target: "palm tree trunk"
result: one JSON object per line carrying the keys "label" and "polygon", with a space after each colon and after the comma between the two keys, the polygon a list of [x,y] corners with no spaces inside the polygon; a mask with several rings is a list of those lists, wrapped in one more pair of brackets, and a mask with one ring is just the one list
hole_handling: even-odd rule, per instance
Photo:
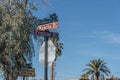
{"label": "palm tree trunk", "polygon": [[99,80],[99,73],[98,71],[95,75],[97,79],[98,80]]}
{"label": "palm tree trunk", "polygon": [[51,67],[50,70],[50,80],[53,80],[54,72],[54,62],[53,62]]}
{"label": "palm tree trunk", "polygon": [[96,76],[97,80],[99,80],[99,76]]}

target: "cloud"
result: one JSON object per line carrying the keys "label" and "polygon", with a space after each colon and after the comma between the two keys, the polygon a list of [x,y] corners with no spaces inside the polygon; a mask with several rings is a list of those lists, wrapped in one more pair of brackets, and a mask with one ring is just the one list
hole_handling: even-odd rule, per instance
{"label": "cloud", "polygon": [[[120,60],[120,56],[119,58],[120,55],[119,52],[114,54],[111,52],[112,53],[107,52],[95,51],[90,51],[88,52],[83,52],[82,55],[88,57],[92,59],[95,58],[106,59],[115,60],[119,61]],[[89,54],[88,55],[88,53],[89,53]]]}
{"label": "cloud", "polygon": [[100,39],[110,43],[119,44],[120,44],[120,33],[105,32],[106,31],[102,32],[93,32],[94,36],[95,36]]}

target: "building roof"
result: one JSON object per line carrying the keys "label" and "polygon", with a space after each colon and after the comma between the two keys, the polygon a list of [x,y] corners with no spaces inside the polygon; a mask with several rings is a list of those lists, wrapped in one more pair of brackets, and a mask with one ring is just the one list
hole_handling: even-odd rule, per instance
{"label": "building roof", "polygon": [[79,78],[70,78],[68,79],[64,79],[67,80],[79,80]]}

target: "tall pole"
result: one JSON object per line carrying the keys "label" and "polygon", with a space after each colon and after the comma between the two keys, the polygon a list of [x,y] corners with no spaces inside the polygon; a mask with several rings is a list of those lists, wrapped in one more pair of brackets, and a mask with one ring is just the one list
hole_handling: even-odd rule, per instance
{"label": "tall pole", "polygon": [[23,80],[25,80],[25,76],[23,76]]}
{"label": "tall pole", "polygon": [[47,36],[43,37],[45,38],[45,54],[44,58],[45,56],[44,69],[44,80],[48,80],[48,74],[47,76],[48,71],[47,66],[48,68],[48,37]]}
{"label": "tall pole", "polygon": [[52,62],[51,68],[50,72],[51,70],[50,75],[50,80],[53,80],[54,72],[54,62]]}

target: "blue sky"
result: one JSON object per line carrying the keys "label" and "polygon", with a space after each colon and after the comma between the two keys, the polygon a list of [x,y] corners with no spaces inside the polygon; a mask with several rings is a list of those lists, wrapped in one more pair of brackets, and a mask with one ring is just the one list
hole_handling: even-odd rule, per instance
{"label": "blue sky", "polygon": [[[46,17],[50,14],[54,12],[58,15],[59,24],[59,28],[56,30],[59,32],[60,36],[60,42],[64,43],[64,48],[62,54],[58,59],[56,63],[56,67],[55,69],[57,73],[56,76],[56,80],[63,80],[67,78],[78,78],[85,72],[81,71],[86,67],[85,65],[92,59],[100,58],[101,59],[105,60],[105,61],[112,72],[112,74],[118,77],[120,77],[120,63],[119,65],[120,57],[120,8],[120,1],[118,0],[44,0],[48,3],[42,3],[42,1],[38,0],[34,0],[34,2],[38,2],[35,4],[38,6],[38,10],[33,14],[41,18]],[[33,65],[36,69],[36,78],[43,78],[44,76],[44,70],[43,66],[39,63],[38,59],[39,53],[39,45],[35,42],[34,41],[35,47],[35,56],[33,59]]]}

